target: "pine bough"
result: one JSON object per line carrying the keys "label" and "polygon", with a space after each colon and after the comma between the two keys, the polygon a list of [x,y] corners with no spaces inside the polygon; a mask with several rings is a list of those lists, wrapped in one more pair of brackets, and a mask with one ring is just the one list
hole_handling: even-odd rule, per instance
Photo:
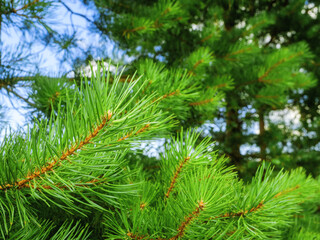
{"label": "pine bough", "polygon": [[[192,93],[183,90],[182,81],[174,83],[166,93],[156,92],[145,94],[148,83],[134,76],[128,81],[121,81],[121,73],[113,79],[103,68],[103,73],[84,80],[79,87],[64,92],[64,100],[57,103],[49,121],[40,121],[35,123],[26,134],[11,134],[6,136],[0,147],[0,238],[7,239],[186,239],[303,239],[319,221],[313,213],[319,197],[319,182],[307,176],[302,169],[286,172],[274,173],[270,165],[262,163],[251,183],[246,184],[239,180],[232,167],[227,167],[226,163],[227,159],[211,151],[210,138],[197,143],[198,131],[180,131],[177,137],[168,141],[160,160],[155,160],[148,166],[134,154],[142,140],[156,139],[168,136],[168,130],[177,126],[173,116],[162,110],[163,100],[175,95],[181,95],[173,107],[183,112],[178,102],[192,99]],[[187,79],[183,72],[176,72],[175,75]],[[167,104],[174,105],[170,100]]]}

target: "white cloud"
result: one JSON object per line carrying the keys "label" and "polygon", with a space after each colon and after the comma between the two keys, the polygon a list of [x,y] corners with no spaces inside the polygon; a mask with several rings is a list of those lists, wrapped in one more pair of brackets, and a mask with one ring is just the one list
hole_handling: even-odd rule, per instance
{"label": "white cloud", "polygon": [[298,109],[297,108],[293,108],[289,109],[290,108],[284,108],[286,109],[279,110],[275,110],[270,112],[268,118],[269,116],[270,121],[274,123],[284,124],[287,128],[296,129],[301,126],[300,120],[301,116],[301,115]]}
{"label": "white cloud", "polygon": [[[96,74],[98,67],[98,63],[94,60],[89,63],[91,64],[81,69],[81,73],[88,77],[91,77],[93,70],[93,75],[96,76]],[[117,67],[111,64],[109,64],[106,62],[103,63],[106,70],[109,71],[113,74],[115,74],[117,71]],[[100,70],[101,74],[103,70],[101,68]],[[121,69],[118,69],[118,72],[121,71]]]}
{"label": "white cloud", "polygon": [[317,19],[317,18],[319,11],[319,7],[316,7],[314,3],[308,3],[308,5],[307,3],[301,11],[302,14],[305,14],[307,12],[309,16],[313,19]]}

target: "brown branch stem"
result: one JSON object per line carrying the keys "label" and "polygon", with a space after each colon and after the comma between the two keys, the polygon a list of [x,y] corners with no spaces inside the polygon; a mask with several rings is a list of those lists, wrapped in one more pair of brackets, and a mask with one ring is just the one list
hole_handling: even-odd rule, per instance
{"label": "brown branch stem", "polygon": [[169,198],[170,194],[173,189],[177,179],[183,167],[187,162],[190,158],[191,157],[186,157],[180,164],[177,169],[174,175],[170,184],[170,186],[166,194],[165,193],[166,198]]}
{"label": "brown branch stem", "polygon": [[203,101],[193,102],[189,103],[190,106],[195,106],[204,105],[213,101],[215,99],[211,98],[210,99],[202,100]]}
{"label": "brown branch stem", "polygon": [[0,186],[0,190],[6,190],[14,187],[21,188],[27,187],[27,183],[34,179],[39,177],[44,174],[50,171],[53,171],[53,168],[61,162],[65,160],[70,156],[74,154],[75,154],[76,151],[80,149],[84,146],[90,143],[92,139],[96,137],[101,130],[106,126],[110,119],[111,119],[112,115],[111,111],[108,111],[107,116],[104,116],[100,125],[92,132],[82,141],[77,145],[74,146],[70,148],[64,152],[62,154],[59,158],[55,159],[51,162],[47,164],[48,165],[43,167],[39,170],[36,170],[32,173],[27,175],[27,177],[12,184],[5,184],[4,186]]}
{"label": "brown branch stem", "polygon": [[[249,210],[242,210],[238,212],[234,213],[226,213],[209,219],[211,219],[224,218],[240,216],[243,216],[249,213],[255,212],[259,210],[264,207],[264,200],[262,200],[258,205],[253,207]],[[301,185],[296,185],[295,187],[282,191],[276,194],[272,199],[278,198],[279,197],[283,195],[293,191],[301,187],[299,186]]]}
{"label": "brown branch stem", "polygon": [[168,240],[176,240],[184,236],[186,227],[197,217],[199,216],[200,212],[201,211],[203,210],[205,205],[202,199],[199,203],[199,204],[193,212],[186,217],[185,216],[185,221],[183,221],[178,229],[178,233],[173,237]]}

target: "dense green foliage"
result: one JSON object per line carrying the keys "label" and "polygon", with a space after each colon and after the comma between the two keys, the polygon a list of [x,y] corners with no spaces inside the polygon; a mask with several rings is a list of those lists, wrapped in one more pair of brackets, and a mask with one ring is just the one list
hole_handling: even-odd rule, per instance
{"label": "dense green foliage", "polygon": [[[142,140],[158,139],[168,136],[168,130],[175,128],[173,116],[168,112],[162,111],[165,98],[157,93],[146,95],[141,93],[148,83],[147,77],[137,78],[131,77],[129,82],[120,82],[121,76],[112,77],[98,68],[96,75],[80,84],[80,89],[66,88],[63,108],[60,100],[48,121],[36,122],[27,134],[18,134],[7,136],[1,144],[0,193],[1,223],[0,227],[2,239],[60,239],[66,236],[70,239],[82,239],[86,237],[93,239],[177,239],[181,238],[192,239],[217,238],[221,239],[280,238],[286,239],[287,234],[291,234],[295,218],[315,217],[312,213],[316,210],[320,193],[319,182],[307,176],[302,169],[275,174],[267,163],[261,165],[251,183],[245,184],[238,177],[232,168],[226,166],[226,158],[219,158],[208,138],[198,143],[199,134],[194,131],[181,131],[177,138],[169,141],[160,159],[147,163],[128,153],[136,153]],[[303,229],[303,236],[318,233],[308,231],[309,225]],[[299,227],[305,226],[303,221]]]}
{"label": "dense green foliage", "polygon": [[[271,239],[311,239],[320,237],[319,205],[320,193],[319,164],[319,97],[317,89],[319,49],[317,42],[318,15],[309,15],[320,3],[300,1],[160,1],[122,1],[82,0],[86,5],[96,11],[96,18],[93,22],[84,15],[73,12],[64,1],[30,1],[5,1],[1,6],[1,27],[15,25],[27,35],[42,29],[28,44],[9,54],[7,49],[1,48],[0,94],[6,93],[11,98],[18,98],[34,110],[28,129],[6,134],[0,144],[0,239]],[[78,15],[94,24],[94,30],[113,39],[116,48],[124,50],[133,60],[127,67],[113,67],[118,60],[93,62],[90,71],[83,72],[80,58],[70,56],[69,48],[77,48],[76,33],[62,35],[49,26],[48,15],[60,5],[64,7],[73,15]],[[55,78],[22,72],[29,58],[27,51],[35,41],[45,41],[50,48],[57,45],[65,52],[63,60],[74,61],[75,78]],[[302,116],[297,126],[273,120],[270,114],[294,109]],[[22,87],[26,89],[27,98],[16,90]],[[156,151],[155,158],[150,150]]]}
{"label": "dense green foliage", "polygon": [[[120,48],[135,59],[134,63],[137,69],[147,58],[157,62],[165,63],[167,67],[186,67],[194,78],[193,82],[203,89],[196,109],[192,109],[191,113],[183,124],[188,127],[202,126],[204,122],[209,135],[220,144],[216,147],[222,154],[226,154],[243,174],[257,167],[255,163],[257,159],[267,159],[280,167],[293,168],[297,166],[303,166],[316,176],[319,174],[319,138],[316,133],[319,132],[319,86],[316,81],[319,77],[318,63],[319,55],[319,18],[317,14],[319,1],[200,1],[158,1],[154,3],[147,1],[86,1],[88,4],[94,2],[100,14],[96,16],[95,25],[104,33],[109,35]],[[298,122],[301,115],[301,124],[284,124],[284,120],[276,122],[271,116],[277,110],[291,110],[291,115],[295,114]],[[215,92],[207,92],[208,89],[218,89],[225,92],[225,106],[214,113],[210,103],[222,98],[215,98]]]}

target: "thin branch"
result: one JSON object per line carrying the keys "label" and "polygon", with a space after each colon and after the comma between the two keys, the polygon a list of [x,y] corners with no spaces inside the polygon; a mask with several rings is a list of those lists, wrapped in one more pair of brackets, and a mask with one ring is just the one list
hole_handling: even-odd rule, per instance
{"label": "thin branch", "polygon": [[255,98],[259,98],[272,99],[276,99],[280,97],[278,96],[268,96],[260,95],[256,95]]}
{"label": "thin branch", "polygon": [[238,212],[234,213],[226,213],[213,218],[211,219],[224,218],[240,216],[243,216],[250,212],[254,212],[260,209],[264,206],[264,201],[262,200],[257,206],[253,207],[249,210],[242,210]]}
{"label": "thin branch", "polygon": [[[138,31],[147,29],[147,27],[145,26],[139,26],[141,27],[137,27],[132,29],[127,29],[124,31],[122,35],[125,36],[130,37],[130,33],[136,32]],[[159,25],[159,19],[156,19],[153,24],[154,29],[155,28],[159,28],[163,26],[163,25],[161,22]],[[166,9],[162,12],[160,16],[162,17],[169,13],[171,10],[172,9],[168,8]]]}
{"label": "thin branch", "polygon": [[[238,212],[234,213],[226,213],[209,219],[226,218],[227,218],[239,216],[243,216],[249,213],[255,212],[259,210],[264,207],[264,200],[262,200],[257,206],[253,207],[249,210],[242,210]],[[301,187],[299,186],[301,185],[296,185],[295,187],[282,191],[276,194],[272,199],[278,198],[279,197],[283,195],[293,191]]]}
{"label": "thin branch", "polygon": [[182,168],[187,162],[190,158],[191,157],[186,157],[180,164],[177,169],[174,175],[170,184],[170,186],[166,194],[165,193],[166,198],[169,198],[170,194],[173,189],[177,179],[182,169]]}
{"label": "thin branch", "polygon": [[247,34],[255,28],[259,26],[260,25],[264,24],[265,22],[265,20],[263,20],[255,24],[247,30],[242,33],[242,36],[246,36]]}
{"label": "thin branch", "polygon": [[279,61],[273,65],[262,75],[258,78],[258,82],[263,82],[262,80],[269,75],[272,70],[276,68],[283,63],[295,57],[302,55],[304,53],[301,51],[296,54],[294,54],[288,57],[289,58],[284,58]]}
{"label": "thin branch", "polygon": [[[143,132],[147,130],[150,126],[150,124],[146,124],[143,128],[139,129],[135,134],[135,135],[139,135],[138,134]],[[118,142],[121,141],[125,140],[130,137],[132,136],[132,132],[126,135],[127,136],[122,137],[117,140]]]}
{"label": "thin branch", "polygon": [[31,102],[27,99],[23,97],[5,85],[3,83],[0,87],[0,88],[2,87],[8,91],[6,92],[9,92],[16,96],[17,97],[25,102],[29,105],[35,108],[37,108],[37,105]]}
{"label": "thin branch", "polygon": [[286,194],[295,190],[301,187],[299,186],[301,185],[296,185],[295,187],[285,190],[281,192],[280,192],[273,197],[276,198],[277,198],[281,196],[282,195]]}
{"label": "thin branch", "polygon": [[[96,185],[96,183],[101,184],[105,182],[104,179],[94,179],[89,181],[88,181],[84,183],[75,184],[74,186],[77,187],[88,187],[90,185]],[[47,185],[43,185],[35,187],[33,184],[26,184],[20,187],[23,188],[30,188],[30,187],[35,189],[41,191],[42,187],[44,189],[50,190],[54,190],[54,187]],[[69,186],[65,185],[62,185],[56,184],[55,187],[61,189],[69,189]]]}
{"label": "thin branch", "polygon": [[209,98],[211,99],[201,100],[203,101],[193,102],[189,103],[190,106],[195,106],[204,105],[209,103],[213,101],[215,99],[213,98]]}
{"label": "thin branch", "polygon": [[[275,80],[266,79],[268,80],[265,80],[265,79],[270,73],[272,71],[280,65],[285,62],[295,57],[302,55],[304,53],[301,51],[296,54],[294,54],[288,57],[289,58],[284,58],[279,61],[271,66],[267,71],[256,80],[253,80],[242,83],[235,87],[238,88],[248,85],[253,84],[258,82],[263,83],[273,83],[271,82]],[[282,80],[281,79],[277,79],[274,81],[278,82]],[[257,97],[259,98],[260,97],[256,96]]]}
{"label": "thin branch", "polygon": [[57,1],[59,2],[72,14],[79,16],[85,19],[89,22],[93,24],[95,23],[86,16],[82,14],[75,12],[67,5],[62,1],[60,0]]}
{"label": "thin branch", "polygon": [[19,14],[21,13],[14,12],[16,15],[27,18],[31,17],[32,18],[41,19],[43,18],[35,15],[31,16],[30,16],[23,14]]}
{"label": "thin branch", "polygon": [[155,102],[159,100],[161,101],[162,100],[171,96],[179,94],[180,92],[181,91],[177,90],[172,92],[171,93],[165,94],[164,95],[159,97],[159,98],[153,100],[153,102]]}
{"label": "thin branch", "polygon": [[213,37],[213,33],[209,35],[202,39],[201,40],[202,44],[203,43]]}
{"label": "thin branch", "polygon": [[42,19],[43,18],[35,15],[33,15],[29,16],[24,14],[18,13],[18,11],[24,10],[33,5],[34,5],[40,1],[38,0],[34,0],[34,1],[24,5],[24,6],[18,9],[14,9],[12,5],[12,9],[8,12],[4,12],[4,14],[13,13],[19,16],[27,18],[31,17],[32,18]]}
{"label": "thin branch", "polygon": [[25,5],[19,9],[14,9],[15,12],[26,9],[27,8],[39,2],[39,0],[34,0],[34,1]]}
{"label": "thin branch", "polygon": [[129,232],[128,231],[127,236],[132,239],[141,240],[146,238],[146,236],[136,234]]}
{"label": "thin branch", "polygon": [[108,111],[108,114],[102,118],[102,121],[100,125],[82,141],[79,144],[72,147],[66,151],[62,153],[62,154],[59,159],[54,159],[53,161],[49,163],[45,166],[29,175],[24,179],[18,181],[13,184],[7,184],[3,186],[0,186],[0,190],[6,190],[15,187],[21,188],[26,187],[26,184],[32,180],[41,176],[41,175],[53,170],[54,167],[62,161],[66,160],[69,156],[73,155],[76,151],[80,149],[84,146],[90,143],[93,138],[97,136],[100,131],[106,126],[110,119],[111,119],[112,115],[111,111]]}
{"label": "thin branch", "polygon": [[[227,87],[228,84],[226,83],[221,83],[223,84],[219,84],[211,87],[211,88],[216,89]],[[209,86],[208,88],[210,88]]]}
{"label": "thin branch", "polygon": [[[32,81],[38,76],[25,76],[21,77],[15,77],[4,79],[0,79],[0,88],[9,84],[1,83],[1,81],[9,81],[10,79],[10,84],[21,81]],[[128,83],[133,81],[135,80],[127,76],[121,76],[119,80],[119,82],[128,82]],[[68,77],[60,77],[67,80],[71,82],[72,82],[77,79],[76,78]],[[46,76],[47,79],[58,79],[58,77],[48,77]],[[112,83],[114,79],[111,76],[110,79],[110,83]],[[89,79],[92,77],[86,77]]]}
{"label": "thin branch", "polygon": [[183,221],[178,229],[178,234],[173,237],[168,240],[176,240],[183,237],[184,236],[186,227],[197,217],[199,216],[200,212],[201,211],[203,210],[205,205],[202,199],[199,203],[199,204],[193,212],[186,217],[185,216],[185,221]]}
{"label": "thin branch", "polygon": [[225,60],[234,61],[238,59],[232,58],[228,58],[231,56],[232,56],[244,53],[251,50],[253,48],[249,47],[248,48],[242,49],[239,50],[226,55],[223,57],[221,57]]}
{"label": "thin branch", "polygon": [[139,26],[141,27],[137,27],[133,29],[126,29],[123,33],[122,35],[124,36],[128,34],[129,33],[136,32],[137,31],[144,30],[147,28],[144,26]]}

